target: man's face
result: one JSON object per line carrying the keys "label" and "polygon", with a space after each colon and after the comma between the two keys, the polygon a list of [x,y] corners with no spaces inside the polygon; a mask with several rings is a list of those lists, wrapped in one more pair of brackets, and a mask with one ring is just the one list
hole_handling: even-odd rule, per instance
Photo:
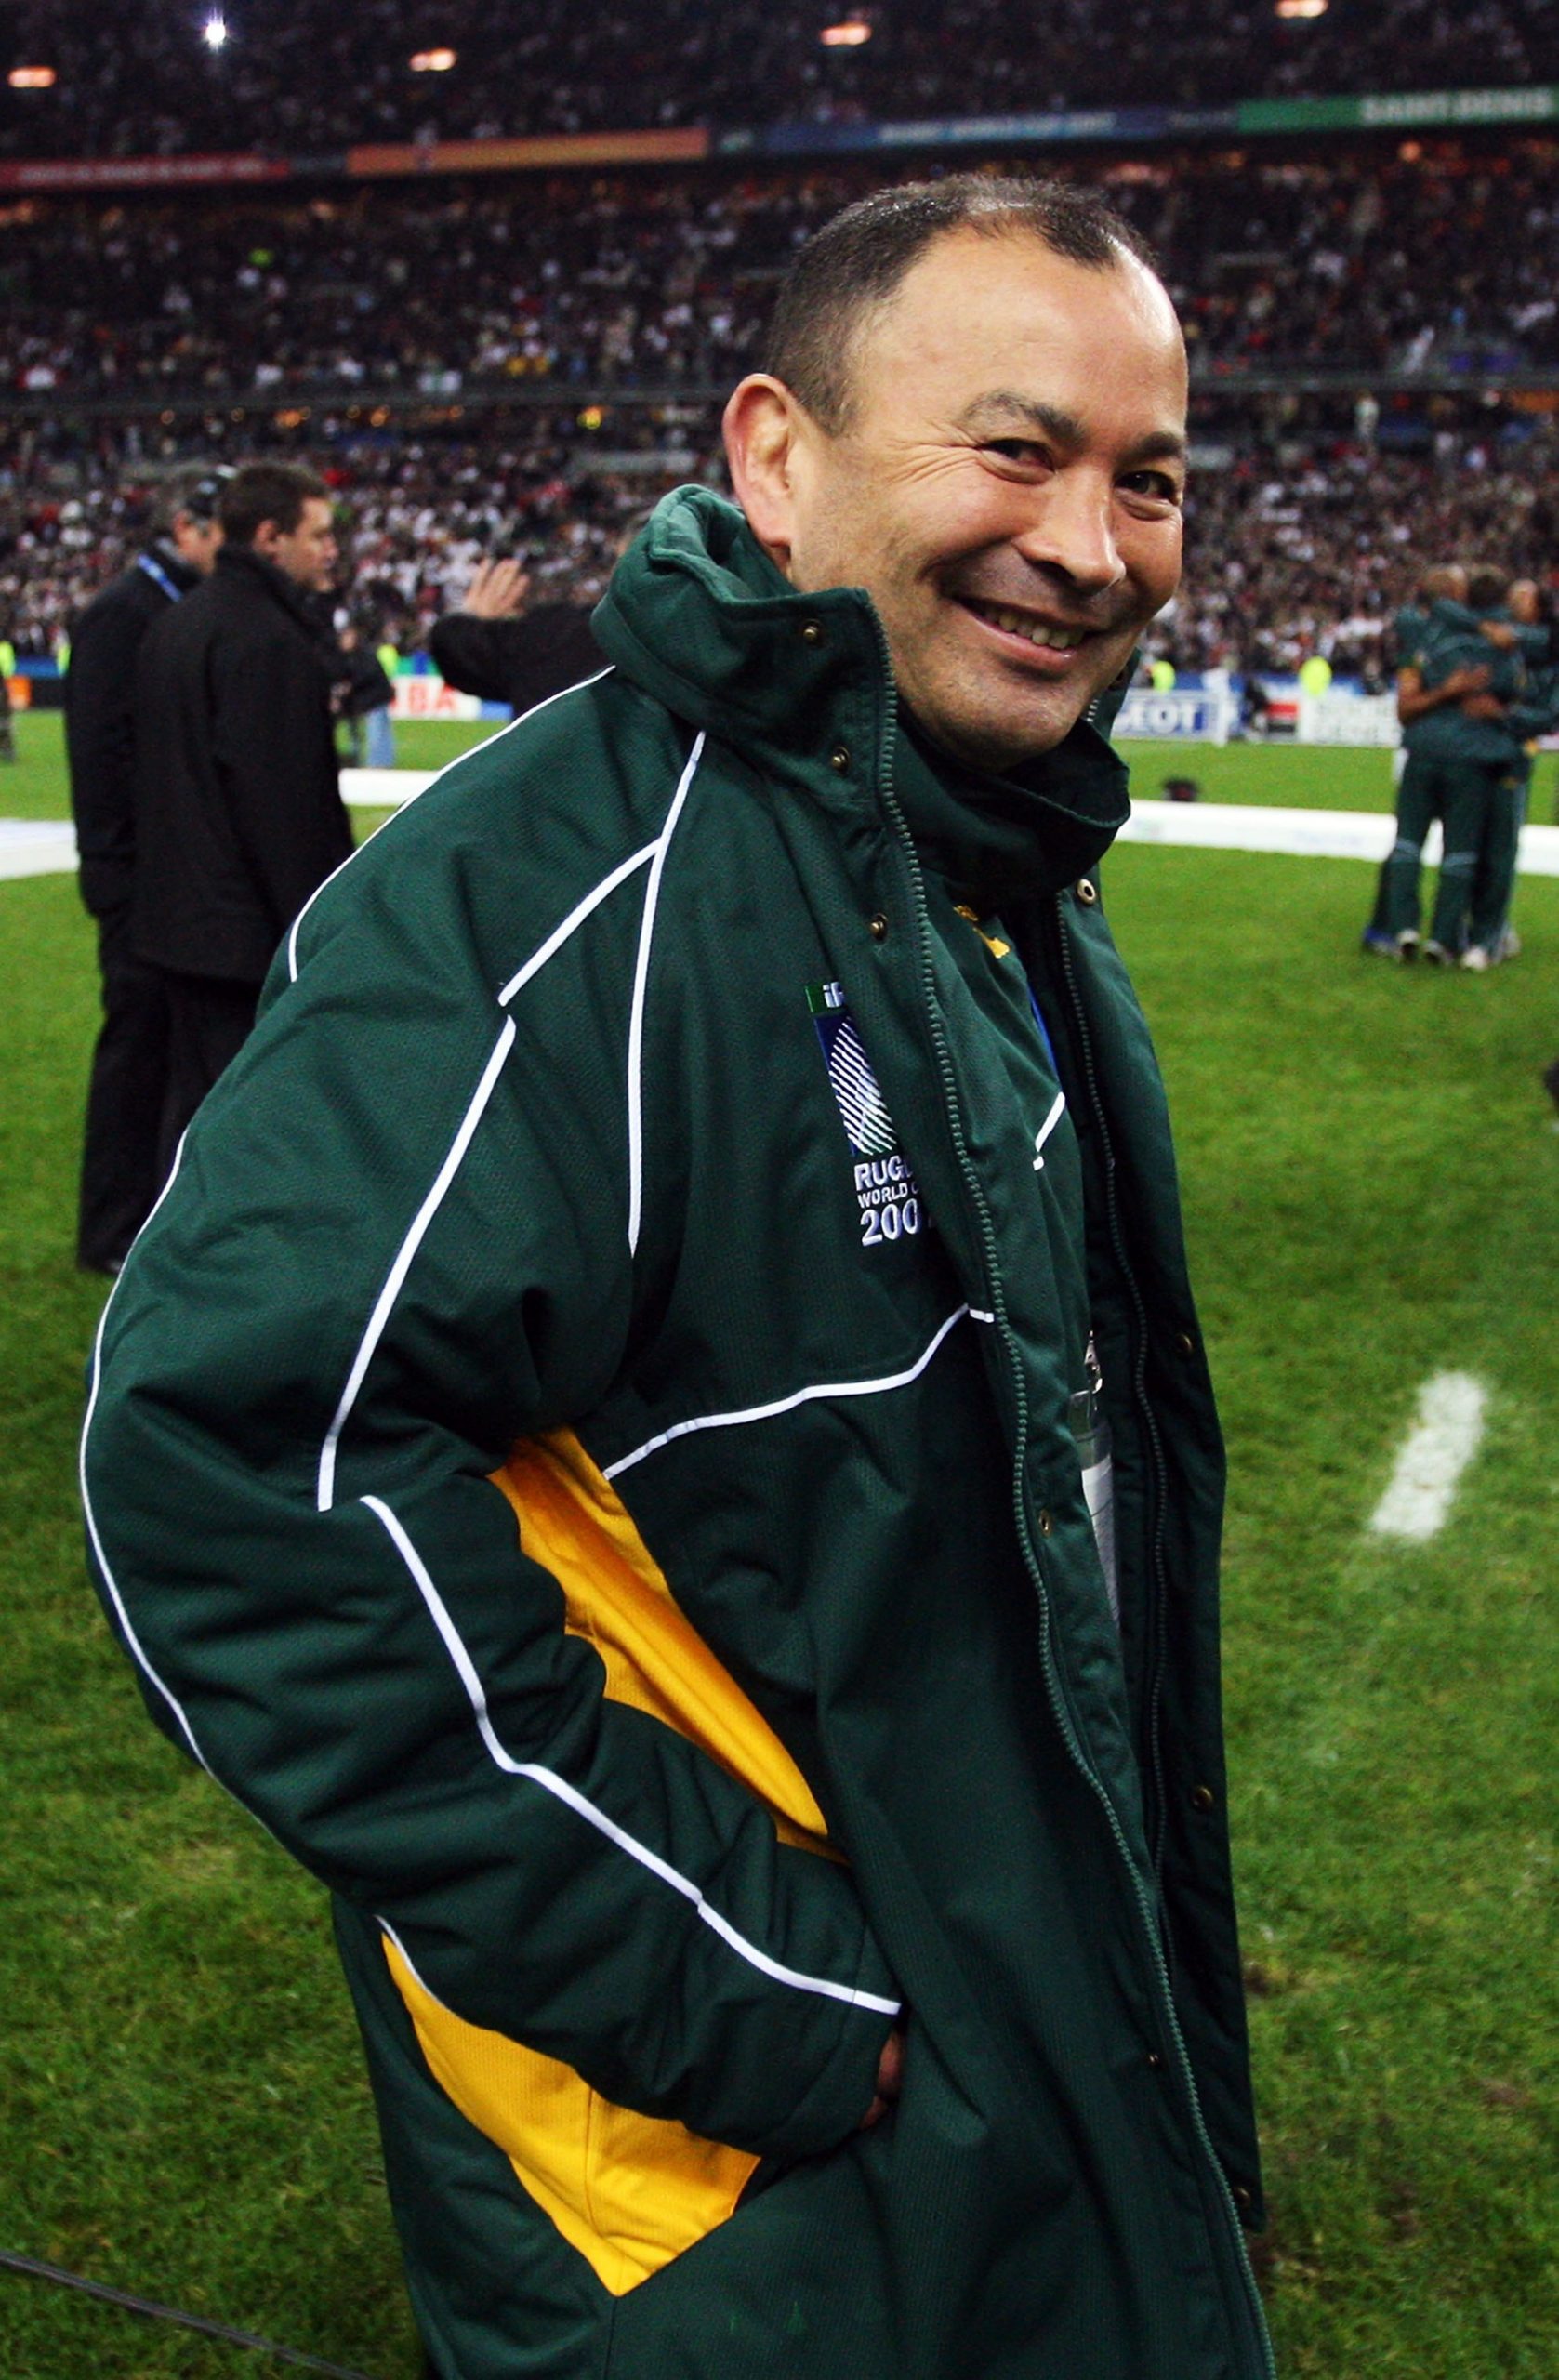
{"label": "man's face", "polygon": [[1076,266],[1024,231],[993,236],[958,230],[925,250],[885,308],[866,319],[851,353],[852,405],[842,431],[831,438],[799,409],[784,541],[768,540],[799,589],[856,584],[869,591],[885,628],[899,692],[926,731],[947,750],[984,768],[1004,769],[1053,747],[1122,667],[1143,628],[1173,593],[1180,576],[1186,392],[1183,346],[1170,303],[1158,282],[1131,258],[1103,271]]}
{"label": "man's face", "polygon": [[338,553],[330,502],[325,497],[306,496],[298,522],[291,532],[283,532],[273,522],[263,522],[254,537],[255,549],[302,589],[321,593],[330,588]]}
{"label": "man's face", "polygon": [[203,575],[209,575],[215,565],[216,556],[225,536],[221,524],[214,519],[203,519],[186,512],[179,512],[173,522],[173,543],[181,559]]}

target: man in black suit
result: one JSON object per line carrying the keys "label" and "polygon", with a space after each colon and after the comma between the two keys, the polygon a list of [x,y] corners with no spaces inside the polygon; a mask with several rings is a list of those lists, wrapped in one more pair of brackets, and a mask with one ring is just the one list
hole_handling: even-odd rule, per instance
{"label": "man in black suit", "polygon": [[205,1094],[241,1047],[253,1024],[259,991],[280,940],[316,889],[351,853],[352,836],[339,796],[333,721],[333,681],[343,674],[342,657],[310,602],[330,587],[338,555],[328,489],[312,472],[290,463],[256,463],[238,471],[223,492],[219,513],[227,536],[210,580],[153,627],[141,649],[138,686],[137,864],[134,906],[135,949],[162,972],[170,1011],[170,1079],[161,1143],[165,1166]]}
{"label": "man in black suit", "polygon": [[210,574],[223,536],[217,510],[227,471],[186,473],[169,483],[155,509],[146,549],[88,604],[74,625],[65,690],[65,723],[83,902],[97,924],[103,1019],[93,1055],[86,1115],[77,1237],[77,1260],[84,1268],[115,1274],[160,1188],[159,1154],[168,1059],[167,1002],[163,975],[139,957],[132,945],[132,883],[135,856],[136,670],[141,642],[154,622]]}

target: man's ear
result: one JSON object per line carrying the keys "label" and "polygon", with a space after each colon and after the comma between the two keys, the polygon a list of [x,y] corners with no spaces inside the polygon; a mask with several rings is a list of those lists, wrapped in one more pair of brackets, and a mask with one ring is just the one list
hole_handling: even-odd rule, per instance
{"label": "man's ear", "polygon": [[263,558],[269,560],[273,559],[277,546],[283,535],[278,522],[272,520],[268,520],[259,523],[254,533],[251,542],[253,549]]}
{"label": "man's ear", "polygon": [[789,575],[795,534],[799,453],[809,426],[802,408],[785,384],[768,374],[754,374],[741,380],[726,405],[722,427],[726,456],[736,498],[752,530],[783,572]]}

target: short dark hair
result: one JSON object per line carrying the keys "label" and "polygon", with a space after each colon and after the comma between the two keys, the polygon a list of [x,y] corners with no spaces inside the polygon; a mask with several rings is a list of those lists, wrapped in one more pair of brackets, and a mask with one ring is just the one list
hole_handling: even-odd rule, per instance
{"label": "short dark hair", "polygon": [[969,174],[881,190],[846,208],[810,238],[794,258],[780,289],[763,352],[762,368],[786,385],[825,430],[833,435],[846,425],[851,403],[850,365],[862,318],[889,300],[923,251],[941,236],[966,228],[986,237],[1027,233],[1072,263],[1106,271],[1130,256],[1156,271],[1153,250],[1121,215],[1092,190],[1048,178]]}
{"label": "short dark hair", "polygon": [[204,523],[218,519],[225,486],[235,477],[231,466],[218,466],[210,468],[188,468],[164,481],[153,506],[151,525],[155,536],[170,532],[180,513]]}
{"label": "short dark hair", "polygon": [[1509,573],[1495,565],[1480,564],[1468,571],[1467,602],[1470,608],[1480,612],[1493,610],[1505,601],[1511,584]]}
{"label": "short dark hair", "polygon": [[258,462],[240,468],[220,492],[218,513],[227,539],[238,545],[251,545],[260,525],[272,521],[284,535],[297,528],[306,502],[311,498],[329,498],[330,491],[323,479],[304,466],[283,462]]}

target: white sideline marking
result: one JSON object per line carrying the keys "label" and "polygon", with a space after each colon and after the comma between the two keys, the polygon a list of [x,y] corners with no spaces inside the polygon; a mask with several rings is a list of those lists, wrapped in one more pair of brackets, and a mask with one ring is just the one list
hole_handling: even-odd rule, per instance
{"label": "white sideline marking", "polygon": [[77,862],[74,830],[68,823],[0,819],[0,879],[15,879],[35,875],[74,871]]}
{"label": "white sideline marking", "polygon": [[[1339,812],[1214,803],[1176,804],[1149,800],[1137,802],[1118,839],[1122,842],[1187,845],[1313,857],[1352,858],[1380,863],[1392,844],[1394,822],[1389,813]],[[0,877],[68,871],[75,866],[74,841],[69,826],[0,819]],[[347,803],[399,807],[423,790],[441,773],[401,769],[379,772],[344,770],[340,778]],[[1527,826],[1522,831],[1518,866],[1522,875],[1559,877],[1559,826]],[[1433,850],[1426,848],[1425,866],[1433,865]]]}
{"label": "white sideline marking", "polygon": [[1487,1393],[1481,1382],[1467,1373],[1448,1372],[1433,1375],[1420,1391],[1418,1419],[1399,1454],[1390,1484],[1368,1524],[1374,1534],[1420,1542],[1435,1535],[1445,1522],[1461,1475],[1476,1453],[1484,1433]]}

